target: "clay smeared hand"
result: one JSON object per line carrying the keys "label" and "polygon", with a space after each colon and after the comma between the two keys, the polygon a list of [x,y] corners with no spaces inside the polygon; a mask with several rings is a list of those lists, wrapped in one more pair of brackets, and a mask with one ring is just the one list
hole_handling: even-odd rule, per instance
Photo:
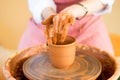
{"label": "clay smeared hand", "polygon": [[[67,35],[68,29],[68,27],[74,23],[75,19],[73,15],[68,13],[59,13],[57,16],[59,20],[55,20],[56,23],[52,23],[54,24],[58,23],[57,26],[54,26],[58,29],[56,29],[58,34],[57,37],[58,35],[57,44],[59,44],[63,43]],[[53,20],[53,22],[54,22],[54,21]],[[56,22],[57,21],[59,22]]]}
{"label": "clay smeared hand", "polygon": [[66,13],[58,13],[60,14],[53,15],[51,16],[47,19],[42,22],[43,25],[45,25],[45,33],[48,43],[56,44],[60,44],[63,43],[67,35],[68,29],[68,27],[74,23],[75,19],[75,18],[72,14]]}

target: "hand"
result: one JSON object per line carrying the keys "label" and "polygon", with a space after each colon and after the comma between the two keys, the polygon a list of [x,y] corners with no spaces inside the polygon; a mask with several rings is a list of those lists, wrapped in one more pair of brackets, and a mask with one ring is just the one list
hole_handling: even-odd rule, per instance
{"label": "hand", "polygon": [[54,33],[54,35],[53,40],[54,44],[59,44],[63,43],[67,35],[68,29],[68,27],[74,23],[75,19],[73,15],[69,13],[60,13],[56,15],[53,19]]}
{"label": "hand", "polygon": [[67,13],[72,15],[76,18],[77,17],[82,15],[84,15],[80,12],[84,10],[80,9],[81,7],[75,4],[70,6],[69,6],[62,10],[60,13]]}
{"label": "hand", "polygon": [[50,16],[45,20],[41,22],[44,26],[45,24],[44,30],[45,28],[44,32],[45,30],[45,36],[47,40],[48,43],[52,43],[53,31],[53,25],[52,27],[53,23],[53,17],[56,15],[52,15]]}
{"label": "hand", "polygon": [[42,22],[42,24],[46,25],[45,30],[45,32],[48,43],[56,44],[60,44],[63,43],[67,35],[68,30],[68,26],[72,25],[74,23],[75,19],[73,15],[69,13],[58,13],[60,14],[52,15],[47,19]]}

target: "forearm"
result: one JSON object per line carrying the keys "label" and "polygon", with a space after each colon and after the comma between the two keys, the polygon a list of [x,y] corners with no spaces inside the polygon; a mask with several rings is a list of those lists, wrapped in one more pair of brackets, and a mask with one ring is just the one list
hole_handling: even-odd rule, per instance
{"label": "forearm", "polygon": [[80,2],[82,4],[86,7],[88,11],[88,15],[91,14],[93,14],[105,8],[107,6],[105,5],[100,1],[102,0],[82,0],[84,1]]}
{"label": "forearm", "polygon": [[[98,11],[103,9],[103,8],[106,6],[102,4],[100,0],[84,0],[81,2],[79,3],[83,5],[87,8],[88,12],[87,15],[92,14],[98,12]],[[71,12],[72,12],[75,17],[83,16],[85,13],[85,12],[82,6],[75,4],[71,6],[73,8]],[[42,17],[45,19],[49,17],[50,15],[55,14],[55,12],[53,8],[49,7],[45,8],[42,12]],[[68,8],[69,8],[69,7],[68,6]],[[67,8],[66,7],[66,9],[67,9]]]}
{"label": "forearm", "polygon": [[[106,10],[104,9],[109,6],[107,5],[108,3],[108,1],[94,0],[83,0],[82,2],[78,2],[83,5],[84,5],[84,8],[85,6],[88,12],[87,15],[91,14],[95,14],[100,12],[101,10],[101,12]],[[85,11],[83,7],[77,4],[74,4],[66,8],[62,11],[60,12],[67,12],[67,11],[72,13],[75,17],[79,17],[84,15],[85,13]],[[112,4],[114,1],[115,0],[111,0],[111,1],[110,5],[112,5]],[[103,5],[103,2],[106,2],[106,4],[104,3]],[[110,1],[110,0],[109,0],[109,1]]]}

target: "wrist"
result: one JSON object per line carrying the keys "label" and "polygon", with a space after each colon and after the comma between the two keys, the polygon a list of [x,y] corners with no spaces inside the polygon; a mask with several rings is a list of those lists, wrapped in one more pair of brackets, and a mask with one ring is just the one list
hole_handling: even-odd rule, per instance
{"label": "wrist", "polygon": [[88,10],[87,7],[80,3],[76,3],[75,5],[77,5],[82,8],[81,12],[82,10],[82,15],[78,16],[80,15],[77,15],[76,19],[79,20],[86,16],[88,14]]}
{"label": "wrist", "polygon": [[49,7],[46,8],[42,11],[41,16],[43,19],[46,19],[51,15],[57,14],[56,13],[53,8]]}
{"label": "wrist", "polygon": [[[61,11],[61,13],[68,13],[72,14],[75,18],[84,16],[89,12],[87,10],[83,5],[79,4],[74,4],[70,6]],[[86,9],[86,10],[85,11],[85,9]]]}

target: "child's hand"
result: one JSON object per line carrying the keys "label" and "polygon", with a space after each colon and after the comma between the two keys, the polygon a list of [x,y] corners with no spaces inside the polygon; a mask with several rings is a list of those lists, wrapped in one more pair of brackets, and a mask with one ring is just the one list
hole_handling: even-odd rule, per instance
{"label": "child's hand", "polygon": [[[54,36],[56,37],[52,38],[56,41],[54,42],[58,44],[65,42],[64,41],[67,35],[68,29],[69,26],[73,24],[75,20],[74,16],[68,13],[60,13],[56,15],[53,19],[54,33],[54,34],[58,34]],[[57,37],[57,41],[56,39]]]}
{"label": "child's hand", "polygon": [[48,43],[53,43],[52,39],[53,35],[53,25],[52,27],[53,23],[53,19],[55,15],[52,15],[50,16],[45,20],[41,22],[44,26],[45,25],[44,27],[45,31],[44,29],[45,33],[45,36],[47,40]]}
{"label": "child's hand", "polygon": [[60,14],[52,15],[42,22],[43,25],[47,25],[45,27],[45,33],[48,43],[56,44],[60,44],[63,43],[67,35],[68,29],[68,27],[74,23],[75,19],[75,18],[72,14],[68,13],[58,13]]}

